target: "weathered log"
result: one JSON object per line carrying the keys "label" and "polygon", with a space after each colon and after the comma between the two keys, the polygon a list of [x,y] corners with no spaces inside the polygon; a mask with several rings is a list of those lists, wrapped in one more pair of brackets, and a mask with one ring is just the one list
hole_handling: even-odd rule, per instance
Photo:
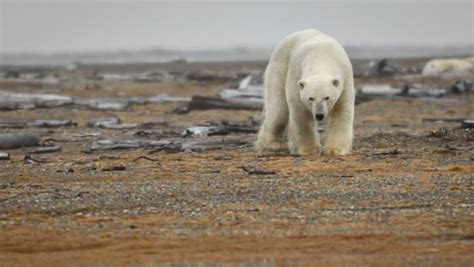
{"label": "weathered log", "polygon": [[64,126],[77,126],[77,123],[72,121],[73,120],[36,120],[32,122],[27,124],[29,126],[37,127],[54,128]]}
{"label": "weathered log", "polygon": [[231,133],[256,133],[258,129],[231,125],[219,125],[217,126],[203,126],[187,128],[182,134],[183,137],[198,136],[208,136],[223,135],[227,135]]}
{"label": "weathered log", "polygon": [[197,110],[223,109],[248,110],[259,110],[263,109],[263,103],[259,102],[252,101],[238,100],[227,99],[223,99],[219,97],[213,97],[193,96],[191,100],[188,105],[188,111]]}
{"label": "weathered log", "polygon": [[40,154],[47,153],[58,152],[62,150],[62,147],[60,146],[48,146],[46,147],[41,147],[32,151],[28,152],[30,154]]}
{"label": "weathered log", "polygon": [[181,147],[181,150],[185,152],[196,152],[201,151],[218,150],[228,148],[233,148],[242,147],[246,145],[248,145],[249,141],[239,140],[232,140],[229,139],[225,140],[212,140],[196,141],[183,143]]}
{"label": "weathered log", "polygon": [[42,107],[56,107],[61,106],[73,104],[73,100],[69,97],[65,96],[50,94],[34,94],[18,93],[4,92],[0,92],[0,110],[24,109]]}
{"label": "weathered log", "polygon": [[0,149],[13,149],[23,147],[35,146],[39,145],[40,141],[40,140],[39,136],[35,133],[31,132],[25,132],[23,133],[8,133],[0,134]]}

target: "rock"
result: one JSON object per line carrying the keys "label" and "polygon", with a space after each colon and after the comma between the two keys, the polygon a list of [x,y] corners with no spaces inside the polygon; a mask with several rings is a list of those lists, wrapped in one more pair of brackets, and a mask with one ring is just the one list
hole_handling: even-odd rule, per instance
{"label": "rock", "polygon": [[0,160],[9,160],[10,158],[10,154],[8,152],[0,151]]}
{"label": "rock", "polygon": [[451,92],[455,94],[459,94],[467,92],[472,92],[473,90],[473,84],[471,81],[465,80],[457,80],[451,87]]}
{"label": "rock", "polygon": [[371,61],[365,75],[367,77],[373,76],[388,75],[393,75],[401,72],[399,69],[389,64],[387,59],[383,59],[379,60]]}
{"label": "rock", "polygon": [[466,120],[462,121],[462,128],[467,129],[469,128],[470,129],[474,128],[474,120]]}

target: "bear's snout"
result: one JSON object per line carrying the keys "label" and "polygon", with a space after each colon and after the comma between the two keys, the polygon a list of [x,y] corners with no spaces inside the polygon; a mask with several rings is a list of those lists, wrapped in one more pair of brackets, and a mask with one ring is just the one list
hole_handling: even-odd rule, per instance
{"label": "bear's snout", "polygon": [[315,118],[317,121],[322,121],[324,119],[325,115],[322,113],[316,113]]}

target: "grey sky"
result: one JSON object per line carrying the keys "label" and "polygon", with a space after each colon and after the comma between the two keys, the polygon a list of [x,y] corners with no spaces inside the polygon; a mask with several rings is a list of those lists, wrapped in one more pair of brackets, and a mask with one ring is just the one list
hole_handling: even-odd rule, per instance
{"label": "grey sky", "polygon": [[202,48],[222,48],[242,46],[267,48],[275,45],[277,41],[289,33],[306,28],[316,28],[331,34],[346,45],[420,45],[437,46],[474,44],[473,24],[474,0],[454,1],[372,1],[292,2],[288,1],[280,2],[260,1],[256,2],[236,1],[205,2],[194,1],[45,1],[0,0],[0,53],[25,52],[85,51],[154,48],[158,47],[191,49]]}

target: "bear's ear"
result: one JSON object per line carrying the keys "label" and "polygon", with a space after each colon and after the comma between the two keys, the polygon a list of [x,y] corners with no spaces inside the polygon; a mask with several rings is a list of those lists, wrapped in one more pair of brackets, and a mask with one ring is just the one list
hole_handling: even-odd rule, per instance
{"label": "bear's ear", "polygon": [[298,87],[300,90],[304,88],[305,84],[304,81],[300,80],[300,82],[299,80],[297,84],[298,86]]}
{"label": "bear's ear", "polygon": [[332,81],[332,83],[336,88],[339,84],[339,80],[335,79]]}

